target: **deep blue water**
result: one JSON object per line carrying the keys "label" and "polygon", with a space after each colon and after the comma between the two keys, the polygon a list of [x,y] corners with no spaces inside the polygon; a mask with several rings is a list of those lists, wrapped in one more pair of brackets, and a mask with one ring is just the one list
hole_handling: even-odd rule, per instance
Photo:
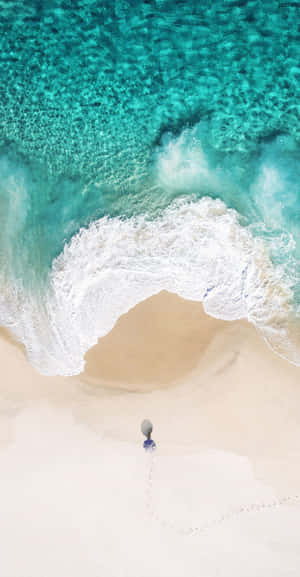
{"label": "deep blue water", "polygon": [[[297,305],[300,239],[299,96],[300,77],[299,54],[299,2],[274,0],[185,0],[110,1],[88,0],[0,0],[0,190],[1,196],[0,265],[6,277],[30,286],[46,278],[54,259],[78,230],[105,215],[127,217],[143,213],[154,219],[177,197],[200,198],[207,195],[222,200],[241,214],[241,225],[251,225],[252,233],[268,240],[274,264],[283,264],[290,285],[294,287]],[[166,179],[165,170],[164,158],[170,169]],[[203,155],[205,167],[198,170]]]}

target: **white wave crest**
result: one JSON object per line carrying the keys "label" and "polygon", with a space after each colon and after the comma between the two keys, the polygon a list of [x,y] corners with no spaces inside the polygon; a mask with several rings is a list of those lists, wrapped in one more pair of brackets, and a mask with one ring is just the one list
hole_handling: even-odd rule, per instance
{"label": "white wave crest", "polygon": [[[27,301],[18,294],[12,295],[9,290],[2,305],[13,312],[5,322],[25,344],[31,362],[40,372],[50,375],[58,374],[71,375],[83,371],[85,353],[102,336],[110,331],[119,317],[141,301],[163,290],[175,293],[186,299],[202,301],[207,314],[226,320],[245,318],[254,323],[273,344],[287,338],[286,326],[290,309],[291,291],[282,281],[280,268],[273,267],[263,240],[253,237],[248,229],[240,226],[237,212],[228,209],[221,201],[205,198],[192,202],[175,202],[161,217],[151,221],[141,217],[124,220],[117,218],[102,218],[77,234],[53,263],[48,292],[44,297],[44,302]],[[16,316],[16,300],[19,304]]]}

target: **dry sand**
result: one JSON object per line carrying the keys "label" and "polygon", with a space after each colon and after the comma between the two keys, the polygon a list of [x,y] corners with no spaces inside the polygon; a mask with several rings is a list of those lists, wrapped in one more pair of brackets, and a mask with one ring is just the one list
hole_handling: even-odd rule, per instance
{"label": "dry sand", "polygon": [[[205,316],[201,304],[184,301],[173,295],[162,293],[140,304],[119,320],[113,330],[86,355],[87,365],[82,376],[70,378],[40,376],[29,364],[21,348],[15,345],[2,330],[0,345],[1,373],[0,392],[0,507],[1,577],[175,577],[298,577],[300,572],[300,435],[300,369],[275,356],[250,324],[244,322],[227,323]],[[151,459],[141,448],[140,422],[145,416],[154,422],[154,436],[159,447],[151,470]]]}

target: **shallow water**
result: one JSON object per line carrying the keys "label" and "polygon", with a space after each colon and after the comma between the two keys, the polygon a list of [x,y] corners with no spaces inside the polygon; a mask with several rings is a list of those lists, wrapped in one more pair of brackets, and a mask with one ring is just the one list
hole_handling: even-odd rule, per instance
{"label": "shallow water", "polygon": [[[113,325],[118,316],[142,299],[164,288],[190,298],[215,300],[207,311],[222,318],[250,318],[273,343],[286,339],[286,354],[296,363],[299,359],[285,332],[291,312],[296,316],[300,302],[299,282],[300,219],[299,106],[299,7],[296,2],[251,1],[120,1],[112,2],[52,0],[51,4],[41,1],[0,1],[0,74],[1,78],[0,153],[0,262],[2,274],[1,322],[9,326],[26,345],[32,362],[43,372],[74,373],[81,369],[83,352]],[[225,204],[201,202],[203,197],[221,200]],[[161,239],[157,246],[151,236]],[[76,237],[82,226],[87,230]]]}

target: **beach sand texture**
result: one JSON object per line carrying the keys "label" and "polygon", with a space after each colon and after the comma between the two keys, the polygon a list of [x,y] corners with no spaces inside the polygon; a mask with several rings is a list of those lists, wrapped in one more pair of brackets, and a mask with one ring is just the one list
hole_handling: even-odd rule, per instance
{"label": "beach sand texture", "polygon": [[[225,322],[206,316],[200,303],[188,302],[170,294],[162,293],[141,303],[119,320],[113,330],[86,354],[86,369],[78,378],[42,377],[29,364],[22,349],[2,329],[0,347],[2,373],[0,385],[0,505],[1,577],[97,577],[236,577],[298,577],[300,570],[300,402],[299,369],[274,354],[247,321]],[[149,417],[154,424],[153,437],[159,447],[153,459],[143,451],[140,422]]]}

